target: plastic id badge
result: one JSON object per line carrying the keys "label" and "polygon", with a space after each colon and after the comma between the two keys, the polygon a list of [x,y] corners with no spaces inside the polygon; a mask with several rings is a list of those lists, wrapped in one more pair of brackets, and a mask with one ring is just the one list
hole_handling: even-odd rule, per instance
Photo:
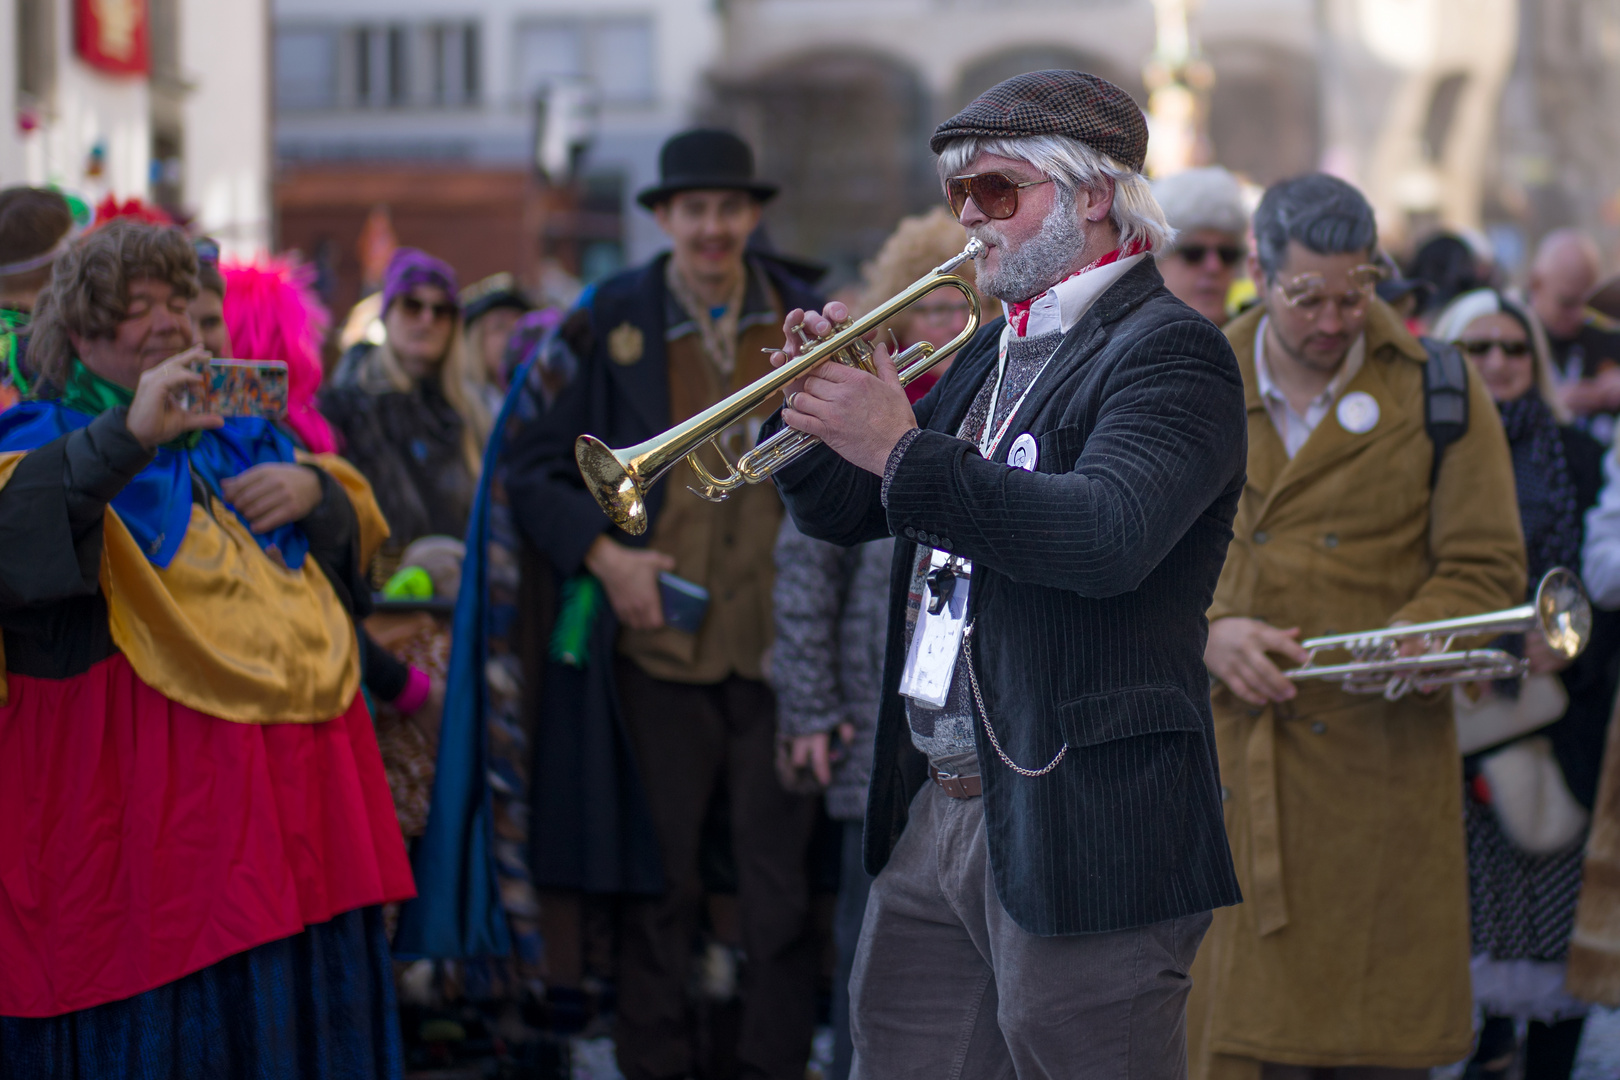
{"label": "plastic id badge", "polygon": [[932,552],[927,584],[900,683],[901,694],[936,708],[943,707],[949,692],[964,633],[971,578],[971,564],[936,549]]}

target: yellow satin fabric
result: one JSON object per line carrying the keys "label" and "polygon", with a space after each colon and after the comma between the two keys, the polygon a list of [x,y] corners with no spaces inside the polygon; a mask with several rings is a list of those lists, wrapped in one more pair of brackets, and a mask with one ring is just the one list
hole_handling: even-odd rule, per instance
{"label": "yellow satin fabric", "polygon": [[[207,507],[193,503],[186,537],[167,569],[152,565],[113,509],[106,510],[100,583],[108,605],[111,636],[142,680],[169,698],[213,716],[240,723],[311,723],[329,720],[347,710],[360,685],[359,649],[353,625],[326,576],[310,558],[295,572],[269,558],[239,519],[217,498]],[[345,490],[359,520],[363,561],[369,561],[389,532],[367,482],[349,463],[332,455],[300,455],[335,478]],[[24,454],[0,454],[0,488],[4,485]],[[4,655],[0,647],[0,705],[5,704]]]}
{"label": "yellow satin fabric", "polygon": [[266,555],[247,529],[221,501],[212,498],[209,509],[194,503],[186,537],[169,566],[161,570],[148,560],[115,512],[107,509],[100,585],[108,604],[111,637],[143,681],[171,699],[218,718],[241,723],[313,723],[331,719],[346,710],[361,684],[358,645],[352,621],[313,558],[296,571],[285,569]]}

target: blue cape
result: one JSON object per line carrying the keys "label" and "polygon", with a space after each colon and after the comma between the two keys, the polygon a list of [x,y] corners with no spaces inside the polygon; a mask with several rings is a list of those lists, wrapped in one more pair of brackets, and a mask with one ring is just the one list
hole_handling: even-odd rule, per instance
{"label": "blue cape", "polygon": [[[167,568],[184,539],[191,518],[193,473],[225,503],[219,481],[266,462],[292,463],[295,459],[293,443],[267,419],[242,417],[227,419],[223,428],[204,432],[194,449],[160,447],[153,461],[113,498],[111,505],[154,566]],[[54,401],[22,402],[0,415],[0,453],[36,450],[89,425],[95,418]],[[307,539],[296,524],[288,524],[255,538],[263,549],[277,548],[289,569],[300,568],[308,549]],[[248,521],[237,513],[245,528]]]}

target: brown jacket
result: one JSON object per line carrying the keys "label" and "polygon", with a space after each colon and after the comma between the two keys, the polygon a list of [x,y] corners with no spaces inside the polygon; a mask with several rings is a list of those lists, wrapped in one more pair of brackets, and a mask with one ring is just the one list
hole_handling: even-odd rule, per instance
{"label": "brown jacket", "polygon": [[[1257,1079],[1260,1063],[1408,1068],[1438,1065],[1465,1057],[1471,1042],[1468,905],[1459,762],[1448,695],[1410,695],[1396,702],[1347,694],[1332,683],[1303,683],[1292,703],[1254,710],[1218,685],[1213,695],[1228,831],[1246,903],[1219,911],[1198,959],[1188,1017],[1193,1077]],[[1477,373],[1470,373],[1470,430],[1448,448],[1431,491],[1432,444],[1424,428],[1423,349],[1387,306],[1375,301],[1368,315],[1366,363],[1343,391],[1369,393],[1378,405],[1378,422],[1365,435],[1349,432],[1329,413],[1291,461],[1256,390],[1254,345],[1263,309],[1249,312],[1226,328],[1244,375],[1249,423],[1248,478],[1209,618],[1246,615],[1311,636],[1495,610],[1523,601],[1525,566],[1510,456],[1496,410]]]}
{"label": "brown jacket", "polygon": [[[755,680],[765,679],[764,654],[774,639],[772,597],[775,570],[774,547],[784,508],[772,484],[746,485],[718,504],[701,499],[688,486],[695,483],[684,464],[669,479],[665,503],[648,546],[676,558],[675,574],[710,590],[710,600],[704,620],[696,636],[670,627],[652,631],[623,630],[619,648],[649,674],[674,683],[718,684],[732,674]],[[736,368],[727,386],[705,357],[696,331],[667,342],[672,424],[680,422],[771,371],[763,348],[780,346],[782,313],[777,302],[769,319],[757,319],[739,333]],[[753,444],[747,432],[733,431],[723,441],[730,461]],[[764,403],[747,426],[751,432],[775,410],[778,399]],[[723,466],[710,447],[700,455],[718,475]]]}

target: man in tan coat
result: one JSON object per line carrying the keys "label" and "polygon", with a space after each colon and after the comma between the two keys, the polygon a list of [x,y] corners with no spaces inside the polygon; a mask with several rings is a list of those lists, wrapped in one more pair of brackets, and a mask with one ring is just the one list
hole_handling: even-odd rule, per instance
{"label": "man in tan coat", "polygon": [[1264,303],[1226,328],[1245,380],[1249,430],[1248,478],[1213,605],[1205,662],[1218,682],[1213,693],[1227,827],[1246,903],[1219,911],[1199,957],[1189,1013],[1192,1075],[1217,1080],[1304,1080],[1328,1073],[1339,1080],[1404,1079],[1467,1056],[1471,1039],[1468,907],[1459,761],[1448,694],[1411,694],[1395,702],[1347,693],[1331,682],[1290,682],[1281,672],[1306,660],[1301,638],[1490,611],[1523,601],[1525,573],[1510,457],[1497,413],[1477,373],[1469,372],[1467,431],[1447,447],[1434,474],[1435,444],[1425,426],[1425,349],[1373,295],[1376,230],[1371,209],[1354,187],[1315,174],[1273,186],[1256,211],[1251,269]]}

